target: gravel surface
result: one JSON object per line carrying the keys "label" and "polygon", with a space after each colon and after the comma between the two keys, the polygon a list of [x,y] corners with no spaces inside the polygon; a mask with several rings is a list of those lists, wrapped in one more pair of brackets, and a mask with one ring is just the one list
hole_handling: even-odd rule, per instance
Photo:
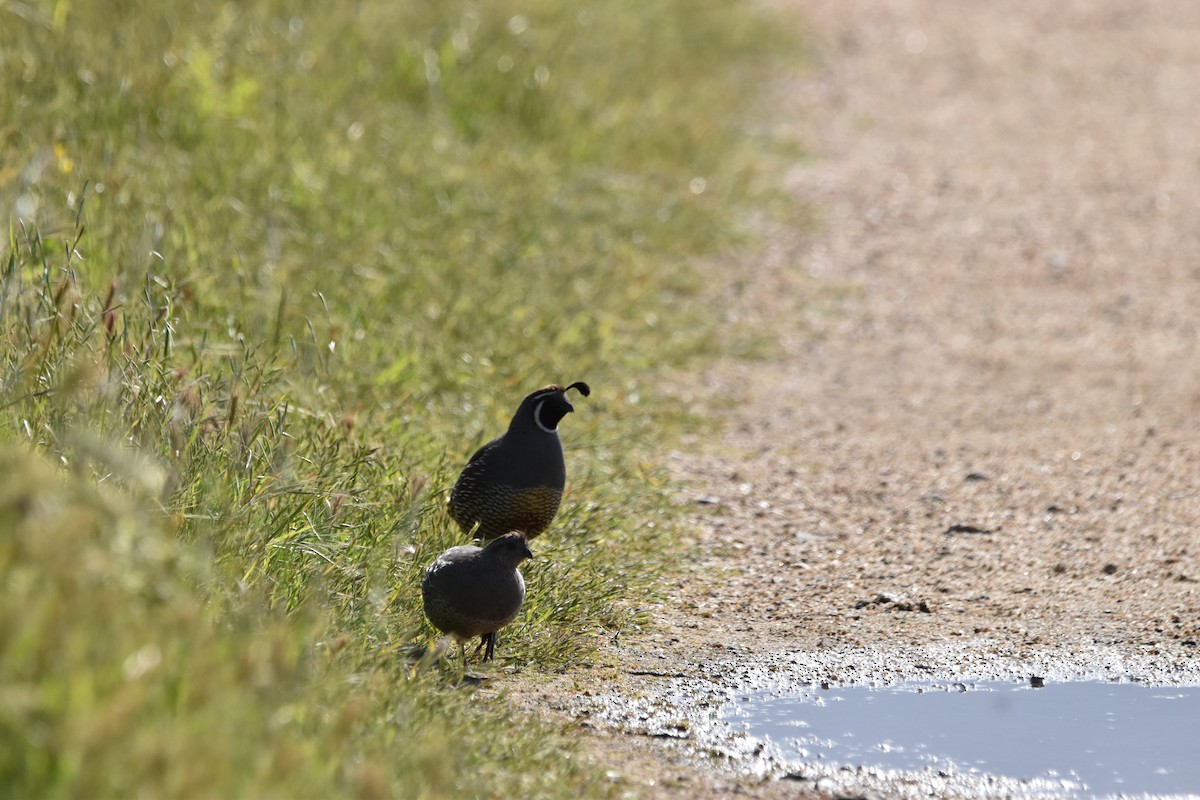
{"label": "gravel surface", "polygon": [[[777,232],[761,262],[741,265],[727,295],[731,308],[779,336],[780,357],[756,363],[724,363],[678,382],[682,400],[720,420],[724,432],[690,442],[670,459],[694,519],[699,557],[672,588],[655,631],[614,644],[594,675],[553,677],[525,695],[530,706],[577,718],[591,731],[589,757],[623,765],[612,779],[636,794],[670,797],[836,793],[827,787],[782,780],[691,727],[654,728],[653,708],[680,704],[678,680],[725,688],[756,672],[852,682],[973,671],[1015,678],[1034,670],[1164,682],[1195,681],[1200,629],[1200,448],[1200,5],[1190,0],[987,3],[980,0],[810,0],[802,8],[816,35],[821,61],[812,71],[780,80],[779,122],[814,154],[786,174],[786,187],[809,205],[820,222]],[[942,793],[980,796],[968,787],[942,787]],[[870,791],[902,795],[899,785]]]}

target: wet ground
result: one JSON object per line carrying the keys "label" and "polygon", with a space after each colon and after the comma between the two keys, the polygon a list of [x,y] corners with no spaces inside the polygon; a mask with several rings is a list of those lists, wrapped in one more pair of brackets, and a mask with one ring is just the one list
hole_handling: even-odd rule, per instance
{"label": "wet ground", "polygon": [[1048,683],[1037,677],[1017,682],[911,682],[889,687],[814,687],[798,694],[764,691],[736,697],[727,715],[735,730],[739,722],[750,736],[770,742],[793,777],[807,776],[808,764],[839,768],[847,766],[906,773],[964,774],[971,779],[994,779],[998,783],[1016,781],[1027,790],[1089,796],[1125,794],[1177,794],[1200,788],[1200,745],[1195,737],[1200,719],[1200,687],[1171,687],[1092,681]]}
{"label": "wet ground", "polygon": [[882,650],[839,648],[819,653],[753,655],[710,663],[674,677],[647,675],[635,691],[581,693],[569,711],[588,725],[654,739],[683,757],[740,776],[828,796],[929,797],[936,796],[1052,798],[1124,795],[1183,796],[1200,791],[1200,664],[1092,645],[1018,658],[986,645],[970,649],[944,646]]}

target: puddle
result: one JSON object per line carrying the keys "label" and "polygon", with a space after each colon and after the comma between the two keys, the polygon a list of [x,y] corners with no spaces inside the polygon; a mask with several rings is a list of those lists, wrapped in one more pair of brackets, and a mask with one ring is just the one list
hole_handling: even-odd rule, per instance
{"label": "puddle", "polygon": [[1070,795],[1086,796],[1200,793],[1200,687],[1162,686],[1091,681],[1048,683],[1042,688],[1032,688],[1029,683],[903,684],[881,688],[854,686],[818,689],[785,695],[765,691],[738,695],[724,713],[728,723],[744,725],[748,736],[771,743],[779,759],[802,775],[807,765],[866,767],[909,772],[1001,776]]}
{"label": "puddle", "polygon": [[[1076,640],[1035,651],[981,638],[967,643],[939,643],[916,647],[834,647],[813,651],[734,654],[693,663],[663,662],[669,669],[630,672],[613,687],[580,692],[567,708],[587,725],[649,738],[699,767],[724,772],[748,783],[783,781],[796,784],[797,793],[816,792],[825,796],[875,796],[910,800],[952,796],[974,800],[1057,800],[1113,794],[1200,797],[1200,659],[1191,647],[1127,649]],[[687,783],[692,768],[664,774],[663,779]],[[1044,676],[1045,688],[1029,688],[1031,675]]]}

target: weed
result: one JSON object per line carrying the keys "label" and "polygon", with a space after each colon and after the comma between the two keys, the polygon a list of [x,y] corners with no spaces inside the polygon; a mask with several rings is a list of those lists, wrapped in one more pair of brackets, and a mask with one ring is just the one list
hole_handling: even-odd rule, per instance
{"label": "weed", "polygon": [[500,658],[520,669],[563,669],[588,656],[600,636],[639,623],[674,544],[665,482],[653,445],[688,425],[656,387],[657,374],[722,348],[697,261],[745,240],[736,222],[760,197],[761,146],[742,124],[768,59],[788,43],[748,9],[674,0],[577,6],[556,0],[510,3],[78,3],[62,0],[0,7],[0,100],[10,112],[0,130],[0,207],[11,222],[0,251],[0,462],[13,479],[0,496],[0,782],[19,796],[557,796],[610,791],[573,758],[567,737],[506,711],[502,697],[455,687],[449,673],[412,660],[413,647],[436,639],[420,612],[419,575],[436,553],[463,538],[443,513],[444,494],[467,455],[502,429],[523,394],[544,383],[587,379],[597,391],[562,425],[571,480],[558,521],[537,543],[526,610],[506,632]]}

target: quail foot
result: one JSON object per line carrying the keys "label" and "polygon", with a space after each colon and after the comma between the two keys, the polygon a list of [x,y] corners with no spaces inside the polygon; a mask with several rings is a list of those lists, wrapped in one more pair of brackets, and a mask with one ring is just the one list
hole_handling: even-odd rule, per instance
{"label": "quail foot", "polygon": [[561,419],[573,410],[566,393],[575,388],[583,397],[590,396],[590,387],[583,381],[566,386],[552,385],[531,393],[521,402],[504,434],[481,447],[471,458],[452,489],[448,505],[449,514],[464,531],[486,540],[519,530],[531,539],[544,531],[557,513],[565,484],[565,461],[557,427]]}
{"label": "quail foot", "polygon": [[498,631],[513,621],[521,609],[525,595],[525,584],[518,567],[522,562],[533,557],[525,536],[519,532],[511,532],[490,541],[483,547],[468,545],[452,547],[437,557],[426,570],[422,585],[424,611],[431,623],[442,632],[452,635],[459,642],[461,661],[466,662],[464,642],[476,636],[482,637],[478,649],[486,646],[483,661],[493,660]]}

